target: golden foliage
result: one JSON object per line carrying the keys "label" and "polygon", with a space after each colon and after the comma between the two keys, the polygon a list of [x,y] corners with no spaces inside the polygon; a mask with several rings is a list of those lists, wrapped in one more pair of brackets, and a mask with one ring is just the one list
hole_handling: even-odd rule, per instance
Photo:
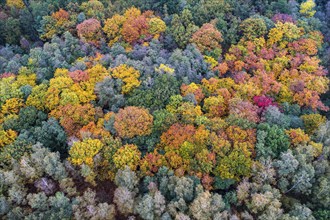
{"label": "golden foliage", "polygon": [[75,165],[80,165],[85,164],[91,167],[93,167],[93,159],[99,152],[102,149],[103,145],[101,141],[97,139],[84,139],[86,140],[76,142],[74,143],[69,152],[70,157],[69,158],[70,161]]}
{"label": "golden foliage", "polygon": [[131,170],[135,171],[136,170],[138,165],[139,165],[141,154],[136,145],[131,144],[127,144],[120,148],[113,156],[113,160],[115,165],[117,169],[123,169],[126,167],[124,166],[129,166]]}
{"label": "golden foliage", "polygon": [[137,79],[141,76],[140,75],[139,71],[133,68],[134,67],[129,67],[125,64],[123,64],[119,66],[113,69],[112,68],[112,72],[111,76],[115,78],[121,79],[124,83],[124,84],[122,87],[122,93],[125,94],[129,93],[130,92],[135,88],[136,88],[141,85],[140,84],[141,82]]}

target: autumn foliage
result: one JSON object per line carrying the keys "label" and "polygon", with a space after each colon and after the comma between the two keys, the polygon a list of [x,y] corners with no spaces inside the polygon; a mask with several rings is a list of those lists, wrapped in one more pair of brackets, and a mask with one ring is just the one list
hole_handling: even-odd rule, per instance
{"label": "autumn foliage", "polygon": [[330,1],[237,1],[227,0],[183,1],[169,0],[111,1],[91,0],[67,1],[8,0],[0,2],[0,219],[166,219],[185,220],[238,219],[321,220],[330,219],[330,164],[329,79],[328,74],[330,59]]}
{"label": "autumn foliage", "polygon": [[112,70],[112,77],[122,80],[122,81],[124,84],[122,87],[122,93],[125,94],[126,94],[132,91],[132,90],[140,85],[140,81],[137,79],[141,76],[140,75],[139,71],[134,69],[133,67],[129,67],[125,64],[124,64],[117,67]]}
{"label": "autumn foliage", "polygon": [[112,46],[114,43],[124,41],[130,44],[133,44],[139,42],[144,42],[149,40],[152,38],[159,38],[160,34],[164,33],[166,29],[166,25],[164,21],[158,17],[155,16],[152,11],[147,11],[143,13],[137,8],[130,8],[125,11],[124,15],[115,14],[114,16],[106,20],[105,24],[103,29],[109,40],[109,46]]}
{"label": "autumn foliage", "polygon": [[118,133],[119,136],[123,138],[131,138],[135,136],[142,136],[150,134],[152,129],[153,119],[152,115],[150,115],[148,110],[145,109],[132,106],[130,106],[123,109],[121,109],[115,117],[114,127]]}
{"label": "autumn foliage", "polygon": [[201,53],[204,53],[208,55],[214,55],[217,59],[221,53],[221,47],[220,43],[223,41],[221,33],[215,28],[213,24],[207,23],[209,24],[204,24],[199,30],[192,35],[191,41],[196,44],[197,48],[199,49]]}
{"label": "autumn foliage", "polygon": [[78,25],[77,24],[77,29],[78,35],[81,39],[87,42],[96,44],[97,45],[101,36],[101,25],[99,21],[96,19],[92,18],[87,20],[86,20],[82,23]]}

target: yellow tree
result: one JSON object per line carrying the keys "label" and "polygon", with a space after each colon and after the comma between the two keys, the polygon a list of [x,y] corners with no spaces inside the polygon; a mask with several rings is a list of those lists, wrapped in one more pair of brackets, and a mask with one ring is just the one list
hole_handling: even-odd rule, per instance
{"label": "yellow tree", "polygon": [[95,180],[96,174],[94,171],[94,165],[95,167],[94,161],[94,157],[101,151],[103,147],[103,143],[99,140],[97,139],[93,139],[87,138],[89,139],[86,139],[81,142],[79,141],[74,143],[69,152],[70,158],[69,156],[69,161],[73,162],[72,163],[72,164],[81,166],[81,173],[85,178],[85,180],[93,185],[96,185]]}
{"label": "yellow tree", "polygon": [[89,78],[89,82],[93,84],[94,84],[101,81],[107,76],[109,75],[109,71],[104,67],[100,64],[97,64],[95,65],[89,69],[87,71]]}
{"label": "yellow tree", "polygon": [[7,6],[11,7],[15,7],[19,9],[23,9],[25,6],[24,2],[22,1],[24,0],[6,0]]}
{"label": "yellow tree", "polygon": [[0,107],[5,103],[7,99],[14,98],[22,98],[23,96],[22,92],[20,90],[20,85],[16,82],[15,77],[10,75],[9,77],[1,78],[0,79]]}
{"label": "yellow tree", "polygon": [[149,33],[155,36],[155,38],[158,38],[161,33],[165,32],[166,28],[166,25],[164,21],[159,18],[155,17],[156,18],[151,18],[149,21],[149,30],[148,28]]}
{"label": "yellow tree", "polygon": [[123,169],[127,166],[129,166],[131,170],[135,171],[140,162],[141,154],[136,145],[131,144],[127,144],[120,148],[113,156],[113,160],[115,165],[117,169]]}
{"label": "yellow tree", "polygon": [[316,10],[314,10],[314,9],[316,5],[314,1],[315,0],[308,0],[306,1],[302,3],[301,2],[300,9],[300,13],[305,16],[308,17],[313,17],[316,12]]}
{"label": "yellow tree", "polygon": [[206,111],[207,115],[207,116],[214,117],[218,117],[222,116],[226,113],[227,109],[224,98],[220,95],[216,96],[211,96],[207,98],[204,99],[204,101],[203,110]]}
{"label": "yellow tree", "polygon": [[17,137],[17,133],[15,131],[11,130],[6,131],[1,129],[0,132],[0,149],[6,145],[10,144],[15,141],[16,137]]}
{"label": "yellow tree", "polygon": [[48,89],[48,86],[45,84],[41,84],[34,87],[33,88],[31,93],[27,99],[26,104],[26,105],[35,107],[39,110],[45,110],[46,106],[46,93]]}
{"label": "yellow tree", "polygon": [[1,111],[3,115],[17,114],[19,111],[24,105],[24,103],[22,99],[16,98],[10,98],[12,99],[7,99],[3,106],[2,104],[2,109]]}
{"label": "yellow tree", "polygon": [[70,149],[69,154],[70,155],[69,160],[75,165],[82,165],[83,163],[91,167],[93,167],[93,159],[101,149],[102,149],[103,145],[101,141],[97,139],[84,139],[86,140],[75,142],[73,145]]}
{"label": "yellow tree", "polygon": [[112,17],[106,20],[103,29],[104,33],[107,35],[109,42],[108,44],[110,48],[114,43],[115,43],[121,40],[122,36],[121,32],[122,30],[123,25],[126,20],[127,19],[123,16],[117,14]]}
{"label": "yellow tree", "polygon": [[[68,94],[68,92],[69,88],[74,84],[73,80],[70,77],[66,76],[57,76],[55,72],[55,78],[53,78],[50,80],[50,84],[45,96],[46,96],[47,103],[46,101],[46,107],[50,110],[52,110],[56,108],[60,105],[61,100],[61,96],[62,92],[66,90]],[[71,104],[77,104],[77,100],[73,98],[73,99],[70,100],[76,100]],[[65,102],[71,102],[69,101],[64,101]],[[62,105],[63,103],[63,101],[62,100]],[[64,94],[65,96],[65,91]]]}
{"label": "yellow tree", "polygon": [[137,79],[141,76],[140,75],[139,71],[133,68],[134,67],[129,67],[125,64],[123,64],[119,66],[113,69],[112,68],[112,72],[111,76],[118,79],[122,80],[124,84],[122,87],[122,93],[125,94],[129,93],[131,91],[139,86],[141,82]]}

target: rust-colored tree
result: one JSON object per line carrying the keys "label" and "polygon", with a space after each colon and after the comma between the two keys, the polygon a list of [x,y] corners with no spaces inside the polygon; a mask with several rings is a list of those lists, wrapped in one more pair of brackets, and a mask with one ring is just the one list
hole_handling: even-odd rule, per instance
{"label": "rust-colored tree", "polygon": [[132,138],[136,136],[143,136],[148,135],[150,134],[152,130],[153,120],[153,116],[152,116],[147,109],[131,106],[121,109],[118,112],[115,117],[114,127],[119,137],[126,138]]}

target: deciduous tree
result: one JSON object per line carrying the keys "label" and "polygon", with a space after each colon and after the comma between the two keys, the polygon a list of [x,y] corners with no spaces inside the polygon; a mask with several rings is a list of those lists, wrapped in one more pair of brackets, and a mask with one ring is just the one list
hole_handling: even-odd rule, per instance
{"label": "deciduous tree", "polygon": [[136,136],[140,136],[149,135],[151,132],[153,121],[153,116],[149,114],[149,111],[145,109],[137,107],[131,106],[119,110],[115,117],[114,127],[119,136],[123,138],[131,138]]}

